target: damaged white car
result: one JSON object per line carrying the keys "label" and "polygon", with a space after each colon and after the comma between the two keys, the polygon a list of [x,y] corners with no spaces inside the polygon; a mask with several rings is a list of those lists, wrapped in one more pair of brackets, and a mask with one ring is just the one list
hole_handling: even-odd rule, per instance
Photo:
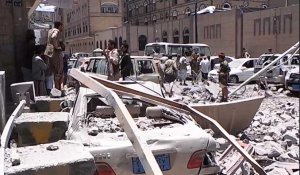
{"label": "damaged white car", "polygon": [[[147,141],[149,147],[154,155],[157,162],[164,175],[186,175],[209,174],[218,174],[219,168],[215,162],[214,157],[216,149],[216,143],[214,139],[194,122],[190,116],[171,109],[144,102],[139,99],[132,98],[125,96],[119,96],[133,118],[141,133],[142,138]],[[105,98],[91,90],[86,88],[80,88],[74,107],[70,112],[70,122],[68,130],[66,134],[68,139],[81,142],[88,148],[94,157],[99,175],[114,175],[145,174],[145,171],[132,144],[128,138],[116,116],[113,107],[109,106]]]}

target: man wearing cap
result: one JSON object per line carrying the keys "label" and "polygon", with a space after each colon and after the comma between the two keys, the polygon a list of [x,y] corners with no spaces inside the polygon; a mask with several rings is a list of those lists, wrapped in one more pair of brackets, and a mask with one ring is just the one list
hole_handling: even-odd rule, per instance
{"label": "man wearing cap", "polygon": [[220,65],[218,73],[219,73],[219,80],[220,86],[222,90],[222,95],[221,102],[227,102],[228,98],[228,87],[227,89],[228,82],[228,78],[230,70],[228,63],[225,59],[225,55],[224,53],[220,53],[219,55],[219,59]]}

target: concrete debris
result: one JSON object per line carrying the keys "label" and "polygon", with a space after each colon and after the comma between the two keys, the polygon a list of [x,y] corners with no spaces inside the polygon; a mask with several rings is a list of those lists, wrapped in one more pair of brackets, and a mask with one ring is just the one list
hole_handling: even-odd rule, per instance
{"label": "concrete debris", "polygon": [[279,93],[281,93],[285,90],[283,88],[279,88],[277,91]]}
{"label": "concrete debris", "polygon": [[54,98],[58,98],[62,97],[62,91],[59,90],[55,88],[52,88],[50,93],[50,97]]}

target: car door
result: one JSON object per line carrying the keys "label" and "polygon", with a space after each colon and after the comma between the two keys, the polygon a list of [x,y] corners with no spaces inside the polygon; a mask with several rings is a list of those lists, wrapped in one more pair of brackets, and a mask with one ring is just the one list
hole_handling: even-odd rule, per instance
{"label": "car door", "polygon": [[243,81],[244,81],[251,77],[254,73],[254,60],[249,60],[245,62],[242,66],[244,69],[243,68],[241,76],[240,80]]}
{"label": "car door", "polygon": [[136,76],[138,81],[151,81],[157,83],[159,82],[159,76],[155,71],[154,66],[152,60],[148,59],[144,59],[146,60],[136,60]]}

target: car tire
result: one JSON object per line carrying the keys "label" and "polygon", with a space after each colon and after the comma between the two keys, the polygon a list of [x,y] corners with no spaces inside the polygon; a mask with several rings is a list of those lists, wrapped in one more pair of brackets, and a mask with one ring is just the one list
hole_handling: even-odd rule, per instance
{"label": "car tire", "polygon": [[230,75],[229,80],[230,83],[239,83],[239,79],[238,76],[234,75]]}

